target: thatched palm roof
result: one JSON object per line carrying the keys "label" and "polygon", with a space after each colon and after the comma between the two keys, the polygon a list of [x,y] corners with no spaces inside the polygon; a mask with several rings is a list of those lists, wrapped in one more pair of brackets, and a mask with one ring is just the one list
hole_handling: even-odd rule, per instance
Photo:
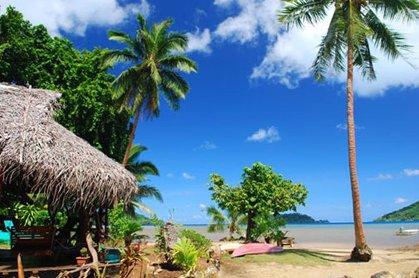
{"label": "thatched palm roof", "polygon": [[135,177],[120,165],[56,122],[52,115],[60,95],[54,92],[23,87],[0,84],[0,173],[3,173],[5,181],[9,183],[18,182],[25,184],[32,192],[42,192],[47,194],[54,207],[61,207],[65,202],[86,208],[92,208],[99,205],[110,205],[119,200],[128,200],[137,190]]}

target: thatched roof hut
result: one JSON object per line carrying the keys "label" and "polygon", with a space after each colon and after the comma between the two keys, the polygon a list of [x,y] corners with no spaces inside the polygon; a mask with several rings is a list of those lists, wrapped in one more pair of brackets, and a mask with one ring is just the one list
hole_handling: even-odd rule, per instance
{"label": "thatched roof hut", "polygon": [[65,203],[90,209],[95,207],[112,205],[117,200],[128,200],[137,190],[135,177],[120,165],[56,122],[53,118],[53,112],[60,94],[46,90],[30,89],[25,87],[0,84],[0,172],[7,184],[20,183],[25,185],[31,192],[41,192],[47,194],[52,206],[59,208]]}

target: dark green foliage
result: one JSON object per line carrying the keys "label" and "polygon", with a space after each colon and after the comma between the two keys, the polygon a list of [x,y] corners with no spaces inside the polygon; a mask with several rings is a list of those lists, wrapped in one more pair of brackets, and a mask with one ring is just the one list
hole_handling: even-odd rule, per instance
{"label": "dark green foliage", "polygon": [[419,221],[419,201],[416,202],[410,205],[400,209],[384,215],[376,219],[375,222],[385,222],[396,221],[394,222],[401,221]]}
{"label": "dark green foliage", "polygon": [[70,41],[60,38],[52,38],[43,25],[33,26],[23,18],[22,14],[9,6],[5,14],[0,16],[0,47],[1,51],[0,70],[0,82],[7,82],[22,85],[30,85],[35,88],[41,88],[55,90],[62,93],[61,108],[57,114],[58,121],[64,126],[115,160],[122,160],[128,137],[128,126],[130,115],[125,109],[121,111],[115,104],[111,84],[114,78],[101,63],[105,51],[98,49],[91,51],[80,51],[75,48]]}
{"label": "dark green foliage", "polygon": [[305,224],[324,223],[329,223],[329,221],[327,220],[316,220],[311,217],[308,215],[303,214],[299,213],[289,213],[287,214],[281,214],[281,217],[285,220],[287,224]]}
{"label": "dark green foliage", "polygon": [[204,236],[194,230],[190,229],[184,229],[180,231],[179,236],[181,238],[186,238],[190,240],[195,247],[199,252],[200,256],[205,256],[205,255],[211,246],[212,242]]}
{"label": "dark green foliage", "polygon": [[247,223],[246,240],[253,241],[257,239],[254,234],[253,230],[256,226],[256,217],[270,217],[270,215],[277,215],[282,212],[296,209],[297,205],[303,205],[307,195],[307,190],[303,185],[291,183],[292,181],[284,179],[282,176],[274,172],[272,168],[261,163],[254,163],[251,168],[246,167],[242,176],[242,181],[238,187],[232,187],[227,185],[222,177],[216,174],[211,175],[211,184],[210,189],[212,192],[212,199],[218,204],[220,208],[231,211],[236,211],[247,216]]}

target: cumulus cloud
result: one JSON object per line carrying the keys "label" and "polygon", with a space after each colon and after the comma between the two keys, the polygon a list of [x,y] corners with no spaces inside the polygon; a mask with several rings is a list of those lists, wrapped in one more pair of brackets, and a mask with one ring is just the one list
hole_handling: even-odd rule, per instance
{"label": "cumulus cloud", "polygon": [[406,176],[419,176],[419,169],[404,169],[403,172]]}
{"label": "cumulus cloud", "polygon": [[188,45],[187,52],[196,52],[211,53],[210,42],[211,44],[211,35],[210,30],[206,28],[201,33],[199,29],[198,29],[193,33],[188,33],[186,34],[188,38]]}
{"label": "cumulus cloud", "polygon": [[275,0],[216,0],[213,4],[223,7],[227,7],[233,4],[237,5],[239,10],[238,14],[227,18],[218,25],[215,31],[215,35],[223,39],[241,43],[241,44],[251,42],[257,38],[262,34],[268,35],[270,37],[274,36],[279,31],[279,23],[277,23],[277,12],[281,6],[281,1]]}
{"label": "cumulus cloud", "polygon": [[205,141],[204,143],[199,146],[200,147],[195,148],[195,150],[213,150],[217,148],[217,145],[209,141]]}
{"label": "cumulus cloud", "polygon": [[195,178],[196,177],[186,172],[183,172],[182,175],[183,178],[187,180],[194,180]]}
{"label": "cumulus cloud", "polygon": [[278,130],[273,126],[270,127],[266,129],[261,128],[252,134],[247,138],[247,141],[256,142],[265,142],[272,143],[280,140],[282,138],[280,138]]}
{"label": "cumulus cloud", "polygon": [[5,12],[3,8],[10,5],[16,7],[32,24],[41,24],[45,25],[51,35],[59,36],[62,31],[82,36],[85,34],[86,29],[90,26],[107,27],[119,24],[128,18],[131,14],[141,13],[147,17],[150,13],[151,7],[147,0],[142,0],[137,3],[125,4],[121,1],[115,0],[74,0],[70,1],[64,0],[31,0],[29,5],[28,1],[14,0],[3,0],[1,12]]}
{"label": "cumulus cloud", "polygon": [[377,176],[369,178],[368,180],[374,181],[387,180],[393,179],[393,176],[390,174],[385,174],[379,173]]}
{"label": "cumulus cloud", "polygon": [[[283,5],[283,1],[273,0],[215,0],[214,4],[222,8],[228,8],[233,5],[237,7],[237,12],[223,20],[217,27],[214,33],[217,37],[234,42],[255,44],[260,36],[264,36],[268,41],[265,55],[260,63],[254,67],[250,76],[251,80],[269,80],[286,86],[291,89],[296,88],[301,80],[311,77],[311,66],[317,52],[321,37],[325,35],[331,16],[331,12],[325,20],[315,25],[307,25],[302,29],[293,28],[289,32],[285,32],[277,21],[277,14]],[[419,87],[419,72],[405,61],[401,59],[395,61],[389,60],[376,46],[372,45],[372,52],[378,59],[375,64],[377,76],[377,80],[372,82],[362,80],[360,74],[355,74],[355,91],[358,96],[370,97],[384,94],[387,89],[394,87]],[[413,50],[419,50],[419,23],[389,22],[390,28],[402,31],[411,46]],[[337,74],[331,71],[327,82],[336,83],[345,83],[345,74]],[[406,54],[413,65],[419,66],[419,53],[412,52]]]}
{"label": "cumulus cloud", "polygon": [[407,202],[407,199],[406,199],[402,197],[399,197],[395,199],[394,203],[397,204],[401,204]]}

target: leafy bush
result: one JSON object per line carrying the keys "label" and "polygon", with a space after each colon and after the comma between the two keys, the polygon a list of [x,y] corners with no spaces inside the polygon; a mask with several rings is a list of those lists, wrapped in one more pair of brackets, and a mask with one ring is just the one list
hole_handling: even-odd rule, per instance
{"label": "leafy bush", "polygon": [[190,274],[190,273],[194,272],[197,265],[198,260],[199,256],[199,252],[195,246],[190,239],[183,237],[174,245],[173,251],[173,263],[185,270]]}
{"label": "leafy bush", "polygon": [[23,226],[44,225],[49,221],[49,216],[48,211],[34,204],[30,204],[24,205],[26,204],[17,203],[14,207],[15,212],[15,216],[20,222]]}
{"label": "leafy bush", "polygon": [[110,230],[110,234],[116,243],[121,240],[124,240],[125,245],[129,245],[132,241],[134,239],[139,236],[138,234],[142,229],[141,222],[127,214],[124,210],[124,204],[120,203],[115,208],[111,210],[109,214]]}
{"label": "leafy bush", "polygon": [[207,239],[206,237],[192,229],[183,229],[179,234],[180,239],[181,238],[185,238],[189,239],[198,251],[200,256],[205,256],[208,250],[211,246],[212,244],[211,240]]}

